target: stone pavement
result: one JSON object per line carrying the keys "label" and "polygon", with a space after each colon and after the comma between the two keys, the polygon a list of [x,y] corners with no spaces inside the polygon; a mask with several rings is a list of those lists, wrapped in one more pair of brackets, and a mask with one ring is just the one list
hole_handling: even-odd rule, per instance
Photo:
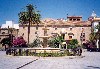
{"label": "stone pavement", "polygon": [[0,51],[0,69],[16,69],[30,62],[33,62],[31,61],[38,59],[34,57],[34,58],[29,56],[25,57],[24,56],[20,57],[16,56],[11,56],[9,55],[7,56],[4,51]]}
{"label": "stone pavement", "polygon": [[43,58],[44,57],[37,58],[39,57],[29,57],[23,56],[25,57],[21,57],[15,56],[17,57],[13,56],[6,56],[4,52],[0,51],[0,69],[100,69],[100,52],[83,52],[83,53],[82,55],[86,57],[66,57],[68,56],[64,57],[45,57]]}

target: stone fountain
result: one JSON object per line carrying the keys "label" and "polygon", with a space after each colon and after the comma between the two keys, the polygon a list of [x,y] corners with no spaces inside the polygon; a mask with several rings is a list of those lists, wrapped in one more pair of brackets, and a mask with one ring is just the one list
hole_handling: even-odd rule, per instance
{"label": "stone fountain", "polygon": [[44,35],[42,36],[40,36],[38,37],[43,39],[43,45],[42,43],[43,49],[42,47],[36,48],[34,48],[34,49],[36,53],[41,53],[39,52],[44,53],[44,51],[49,52],[47,53],[52,52],[56,52],[60,51],[60,48],[52,48],[48,47],[48,40],[51,36],[48,35],[47,32],[49,29],[48,30],[46,23],[42,29],[44,31]]}
{"label": "stone fountain", "polygon": [[48,37],[47,30],[49,30],[45,24],[44,28],[41,29],[44,30],[44,36],[41,36],[39,37],[43,39],[43,48],[49,47],[47,46],[48,44],[47,45],[48,41],[48,40],[50,37],[49,35]]}

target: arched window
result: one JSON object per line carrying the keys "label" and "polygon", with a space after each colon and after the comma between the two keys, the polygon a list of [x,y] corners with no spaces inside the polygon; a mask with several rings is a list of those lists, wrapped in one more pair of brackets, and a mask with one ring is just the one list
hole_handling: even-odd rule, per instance
{"label": "arched window", "polygon": [[5,34],[5,32],[2,32],[2,34]]}

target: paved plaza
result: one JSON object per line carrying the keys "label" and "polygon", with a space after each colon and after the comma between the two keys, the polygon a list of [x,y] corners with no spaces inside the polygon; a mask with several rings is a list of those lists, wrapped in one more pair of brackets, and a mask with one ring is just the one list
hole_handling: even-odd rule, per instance
{"label": "paved plaza", "polygon": [[25,56],[20,56],[22,57],[18,56],[7,56],[4,51],[0,51],[0,69],[100,69],[100,52],[85,52],[87,51],[83,52],[82,56],[83,54],[83,57],[74,57],[76,56],[72,57],[67,57],[69,56],[63,57],[43,57],[45,58],[41,57]]}

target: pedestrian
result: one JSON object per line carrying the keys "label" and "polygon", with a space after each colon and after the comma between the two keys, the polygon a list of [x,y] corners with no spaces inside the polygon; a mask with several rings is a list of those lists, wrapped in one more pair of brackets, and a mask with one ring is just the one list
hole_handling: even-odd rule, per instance
{"label": "pedestrian", "polygon": [[82,54],[82,49],[79,45],[76,49],[78,57],[79,56],[83,55]]}

